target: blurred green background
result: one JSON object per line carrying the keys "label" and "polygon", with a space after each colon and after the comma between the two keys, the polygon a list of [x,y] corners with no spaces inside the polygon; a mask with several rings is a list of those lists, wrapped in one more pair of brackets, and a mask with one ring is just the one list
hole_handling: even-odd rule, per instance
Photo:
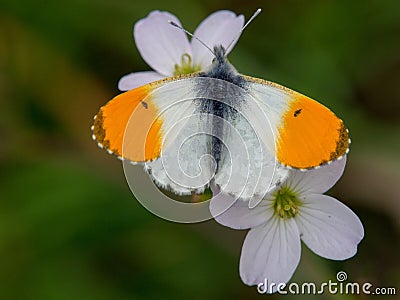
{"label": "blurred green background", "polygon": [[[336,271],[346,271],[350,282],[370,282],[376,286],[395,286],[400,293],[400,116],[400,2],[396,0],[370,1],[227,1],[194,1],[62,0],[58,1],[4,0],[0,4],[0,175],[0,299],[194,299],[259,298],[256,289],[245,286],[240,280],[238,272],[240,249],[245,232],[227,229],[212,221],[190,225],[176,224],[158,218],[147,211],[132,197],[124,177],[121,163],[98,148],[91,138],[90,125],[99,107],[118,93],[117,84],[120,77],[130,72],[149,69],[139,55],[132,38],[132,24],[154,9],[167,10],[178,16],[186,28],[193,31],[201,20],[215,10],[229,9],[249,17],[259,6],[265,10],[245,32],[230,56],[231,61],[241,73],[266,79],[282,84],[318,100],[331,108],[344,119],[351,133],[352,143],[345,175],[330,193],[356,211],[365,226],[365,236],[355,257],[342,263],[318,258],[303,245],[302,260],[292,280],[322,282],[335,279]],[[323,299],[366,298],[359,296],[322,295]],[[283,296],[272,295],[271,300]]]}

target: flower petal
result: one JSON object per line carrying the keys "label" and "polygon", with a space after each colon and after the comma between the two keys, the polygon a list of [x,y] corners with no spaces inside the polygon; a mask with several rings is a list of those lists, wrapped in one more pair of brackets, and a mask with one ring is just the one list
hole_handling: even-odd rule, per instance
{"label": "flower petal", "polygon": [[[221,11],[218,11],[212,14],[202,21],[193,34],[212,49],[217,45],[222,45],[226,48],[231,41],[235,39],[227,53],[227,55],[236,43],[239,37],[238,35],[244,23],[244,16],[242,15],[238,16],[230,11],[225,10]],[[194,64],[200,64],[203,68],[203,69],[210,65],[214,56],[210,51],[203,46],[200,42],[193,38],[191,42],[193,54]]]}
{"label": "flower petal", "polygon": [[127,91],[132,89],[157,80],[164,78],[165,77],[156,72],[150,71],[145,71],[143,72],[137,72],[128,74],[124,76],[119,80],[118,85],[118,89],[122,91]]}
{"label": "flower petal", "polygon": [[213,198],[211,199],[209,208],[212,215],[217,222],[225,226],[236,229],[246,229],[258,226],[268,221],[273,216],[273,210],[271,207],[272,203],[266,200],[262,201],[256,206],[253,208],[249,208],[249,203],[240,199],[236,199],[232,196],[224,193],[218,192],[213,187]]}
{"label": "flower petal", "polygon": [[169,76],[173,75],[175,64],[181,64],[181,58],[184,53],[191,55],[191,47],[185,33],[167,22],[171,20],[179,25],[181,25],[178,19],[173,15],[167,12],[154,11],[149,14],[149,16],[137,22],[134,27],[134,36],[135,42],[140,53],[149,66],[159,73],[165,76]]}
{"label": "flower petal", "polygon": [[261,226],[251,229],[245,239],[240,260],[240,275],[244,283],[248,285],[257,285],[268,281],[268,285],[275,283],[275,289],[266,292],[271,293],[276,292],[276,284],[288,282],[293,274],[300,260],[301,246],[298,229],[294,219],[284,219],[272,217],[268,222]]}
{"label": "flower petal", "polygon": [[299,208],[299,212],[295,219],[300,231],[301,237],[305,244],[315,253],[325,258],[337,260],[343,260],[352,257],[357,251],[357,246],[364,236],[364,231],[362,223],[352,210],[334,198],[324,195],[308,195],[303,201],[303,205]]}
{"label": "flower petal", "polygon": [[321,194],[325,192],[331,188],[339,179],[342,175],[345,167],[346,161],[346,156],[343,156],[341,159],[334,161],[327,165],[322,166],[317,169],[313,169],[305,171],[295,170],[291,170],[288,180],[288,185],[295,191],[300,194],[310,194],[314,193]]}

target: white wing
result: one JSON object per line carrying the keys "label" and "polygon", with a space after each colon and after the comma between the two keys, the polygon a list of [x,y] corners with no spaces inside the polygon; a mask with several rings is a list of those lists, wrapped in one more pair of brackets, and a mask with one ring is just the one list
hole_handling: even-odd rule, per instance
{"label": "white wing", "polygon": [[277,186],[287,175],[288,171],[282,168],[276,169],[277,164],[275,155],[274,138],[275,133],[274,122],[270,120],[271,116],[265,113],[265,109],[260,104],[250,93],[248,88],[235,85],[223,80],[212,78],[195,78],[197,88],[195,94],[200,98],[211,99],[232,108],[225,113],[221,122],[220,134],[219,138],[223,141],[224,146],[221,152],[221,158],[215,178],[215,183],[220,187],[222,191],[243,199],[252,199],[250,206],[256,205],[268,191]]}
{"label": "white wing", "polygon": [[340,158],[348,152],[350,142],[348,131],[342,121],[335,114],[322,104],[306,96],[274,83],[251,77],[243,76],[246,81],[246,85],[250,95],[255,99],[259,106],[270,121],[272,129],[274,133],[275,140],[273,145],[276,158],[282,165],[299,169],[308,169],[318,167]]}

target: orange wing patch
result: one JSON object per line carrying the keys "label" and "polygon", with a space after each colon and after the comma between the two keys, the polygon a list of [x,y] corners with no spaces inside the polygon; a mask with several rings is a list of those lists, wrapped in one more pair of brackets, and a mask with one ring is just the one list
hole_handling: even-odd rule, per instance
{"label": "orange wing patch", "polygon": [[284,165],[302,169],[317,167],[339,158],[348,152],[350,142],[348,132],[343,123],[333,112],[321,104],[305,96],[299,94],[292,99],[287,111],[284,113],[281,125],[278,129],[279,135],[276,142],[277,148],[277,159]]}
{"label": "orange wing patch", "polygon": [[132,161],[133,162],[143,162],[153,160],[160,156],[162,139],[162,125],[163,121],[160,117],[156,106],[149,95],[149,93],[152,89],[151,85],[146,85],[126,92],[117,96],[100,109],[99,113],[95,117],[93,132],[94,138],[98,141],[100,146],[104,147],[108,152]]}

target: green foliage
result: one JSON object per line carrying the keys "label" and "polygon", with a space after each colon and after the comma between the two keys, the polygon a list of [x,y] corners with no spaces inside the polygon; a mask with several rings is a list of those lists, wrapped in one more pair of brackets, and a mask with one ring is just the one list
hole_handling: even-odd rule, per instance
{"label": "green foliage", "polygon": [[[308,95],[332,108],[348,125],[353,143],[345,175],[332,193],[356,211],[364,222],[366,234],[357,256],[346,262],[333,262],[319,258],[306,249],[293,281],[326,281],[334,278],[337,271],[345,270],[353,282],[371,281],[382,286],[394,286],[400,282],[399,237],[400,125],[400,98],[398,85],[400,78],[400,6],[398,1],[258,1],[253,6],[243,1],[75,1],[55,1],[5,0],[0,5],[0,135],[2,139],[0,154],[0,299],[165,299],[188,298],[208,299],[239,298],[251,299],[257,297],[256,289],[243,286],[238,275],[239,252],[244,232],[230,230],[210,221],[205,224],[187,225],[166,222],[149,213],[135,200],[129,191],[118,162],[101,151],[91,140],[90,128],[93,116],[101,105],[118,93],[116,83],[121,76],[130,72],[149,69],[140,57],[132,40],[132,25],[154,9],[167,10],[177,15],[188,30],[193,30],[201,20],[214,10],[226,8],[249,16],[259,5],[265,10],[246,30],[230,56],[230,60],[241,73],[274,81]],[[334,296],[324,295],[327,300]]]}

